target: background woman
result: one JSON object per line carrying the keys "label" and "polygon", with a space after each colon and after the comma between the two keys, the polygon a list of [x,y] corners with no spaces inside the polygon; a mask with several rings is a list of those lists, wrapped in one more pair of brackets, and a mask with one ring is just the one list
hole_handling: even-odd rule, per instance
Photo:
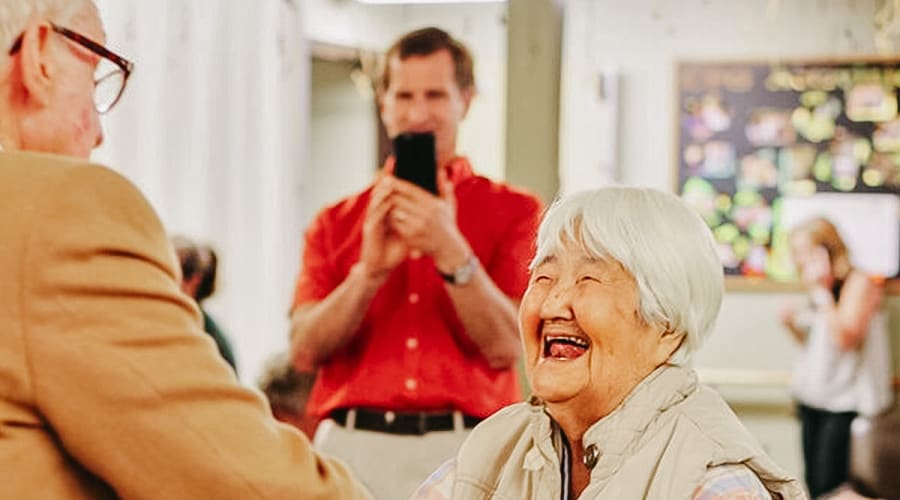
{"label": "background woman", "polygon": [[886,317],[880,312],[883,290],[880,281],[854,268],[846,246],[835,226],[826,219],[816,218],[799,226],[790,235],[791,253],[799,274],[807,290],[808,304],[804,307],[789,307],[782,311],[782,321],[800,345],[801,351],[795,365],[792,386],[801,421],[806,480],[811,496],[816,497],[836,488],[847,480],[851,422],[858,413],[873,415],[885,409],[891,402],[891,370]]}

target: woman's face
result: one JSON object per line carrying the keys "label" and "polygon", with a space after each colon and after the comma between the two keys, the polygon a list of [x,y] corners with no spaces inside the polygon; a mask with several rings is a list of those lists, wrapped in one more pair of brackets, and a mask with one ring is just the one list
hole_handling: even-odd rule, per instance
{"label": "woman's face", "polygon": [[791,256],[801,280],[809,286],[821,286],[830,287],[833,277],[833,272],[828,253],[825,247],[814,242],[810,235],[802,231],[791,235],[790,243]]}
{"label": "woman's face", "polygon": [[577,244],[566,242],[559,251],[538,264],[531,275],[529,285],[521,303],[519,319],[526,357],[526,368],[534,394],[545,402],[556,419],[559,411],[573,412],[590,423],[604,416],[616,408],[639,382],[668,359],[681,342],[681,335],[667,334],[644,323],[638,313],[638,292],[635,280],[618,262],[594,259]]}

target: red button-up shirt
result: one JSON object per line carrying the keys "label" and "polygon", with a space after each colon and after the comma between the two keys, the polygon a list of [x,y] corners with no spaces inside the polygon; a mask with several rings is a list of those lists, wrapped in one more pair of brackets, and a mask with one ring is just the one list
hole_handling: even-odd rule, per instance
{"label": "red button-up shirt", "polygon": [[[485,417],[502,407],[521,399],[515,368],[493,369],[468,337],[431,257],[404,260],[393,272],[373,299],[355,336],[321,366],[308,403],[308,412],[323,418],[336,408],[363,407],[397,411],[429,411],[455,409],[469,415]],[[457,158],[446,167],[457,199],[457,224],[482,265],[499,289],[516,301],[521,298],[528,281],[527,265],[534,253],[534,242],[542,208],[541,202],[536,196],[473,174],[467,159]],[[352,266],[359,260],[363,223],[372,187],[365,191],[324,209],[308,229],[300,276],[296,288],[294,306],[323,300],[346,278]]]}

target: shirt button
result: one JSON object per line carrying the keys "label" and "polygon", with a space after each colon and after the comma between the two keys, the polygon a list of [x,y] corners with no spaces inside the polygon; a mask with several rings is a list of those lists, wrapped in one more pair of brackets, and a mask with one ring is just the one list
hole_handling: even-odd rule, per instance
{"label": "shirt button", "polygon": [[412,350],[416,349],[418,347],[419,343],[417,339],[413,337],[411,337],[407,339],[406,344],[407,349]]}
{"label": "shirt button", "polygon": [[405,380],[405,386],[408,391],[412,391],[416,390],[417,386],[417,381],[414,379],[410,378]]}
{"label": "shirt button", "polygon": [[410,304],[416,304],[419,302],[420,298],[418,294],[416,293],[410,293],[408,297],[408,300]]}

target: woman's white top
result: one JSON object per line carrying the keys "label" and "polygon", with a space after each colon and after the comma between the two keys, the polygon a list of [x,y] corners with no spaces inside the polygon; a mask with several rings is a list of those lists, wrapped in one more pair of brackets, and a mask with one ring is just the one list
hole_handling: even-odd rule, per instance
{"label": "woman's white top", "polygon": [[812,310],[808,317],[809,328],[806,342],[802,347],[801,353],[794,366],[792,382],[792,392],[799,402],[807,406],[832,412],[855,411],[864,415],[875,415],[890,406],[892,399],[892,374],[891,351],[888,339],[888,327],[886,315],[881,311],[871,319],[867,333],[861,346],[857,350],[844,351],[839,348],[829,327],[826,315]]}

